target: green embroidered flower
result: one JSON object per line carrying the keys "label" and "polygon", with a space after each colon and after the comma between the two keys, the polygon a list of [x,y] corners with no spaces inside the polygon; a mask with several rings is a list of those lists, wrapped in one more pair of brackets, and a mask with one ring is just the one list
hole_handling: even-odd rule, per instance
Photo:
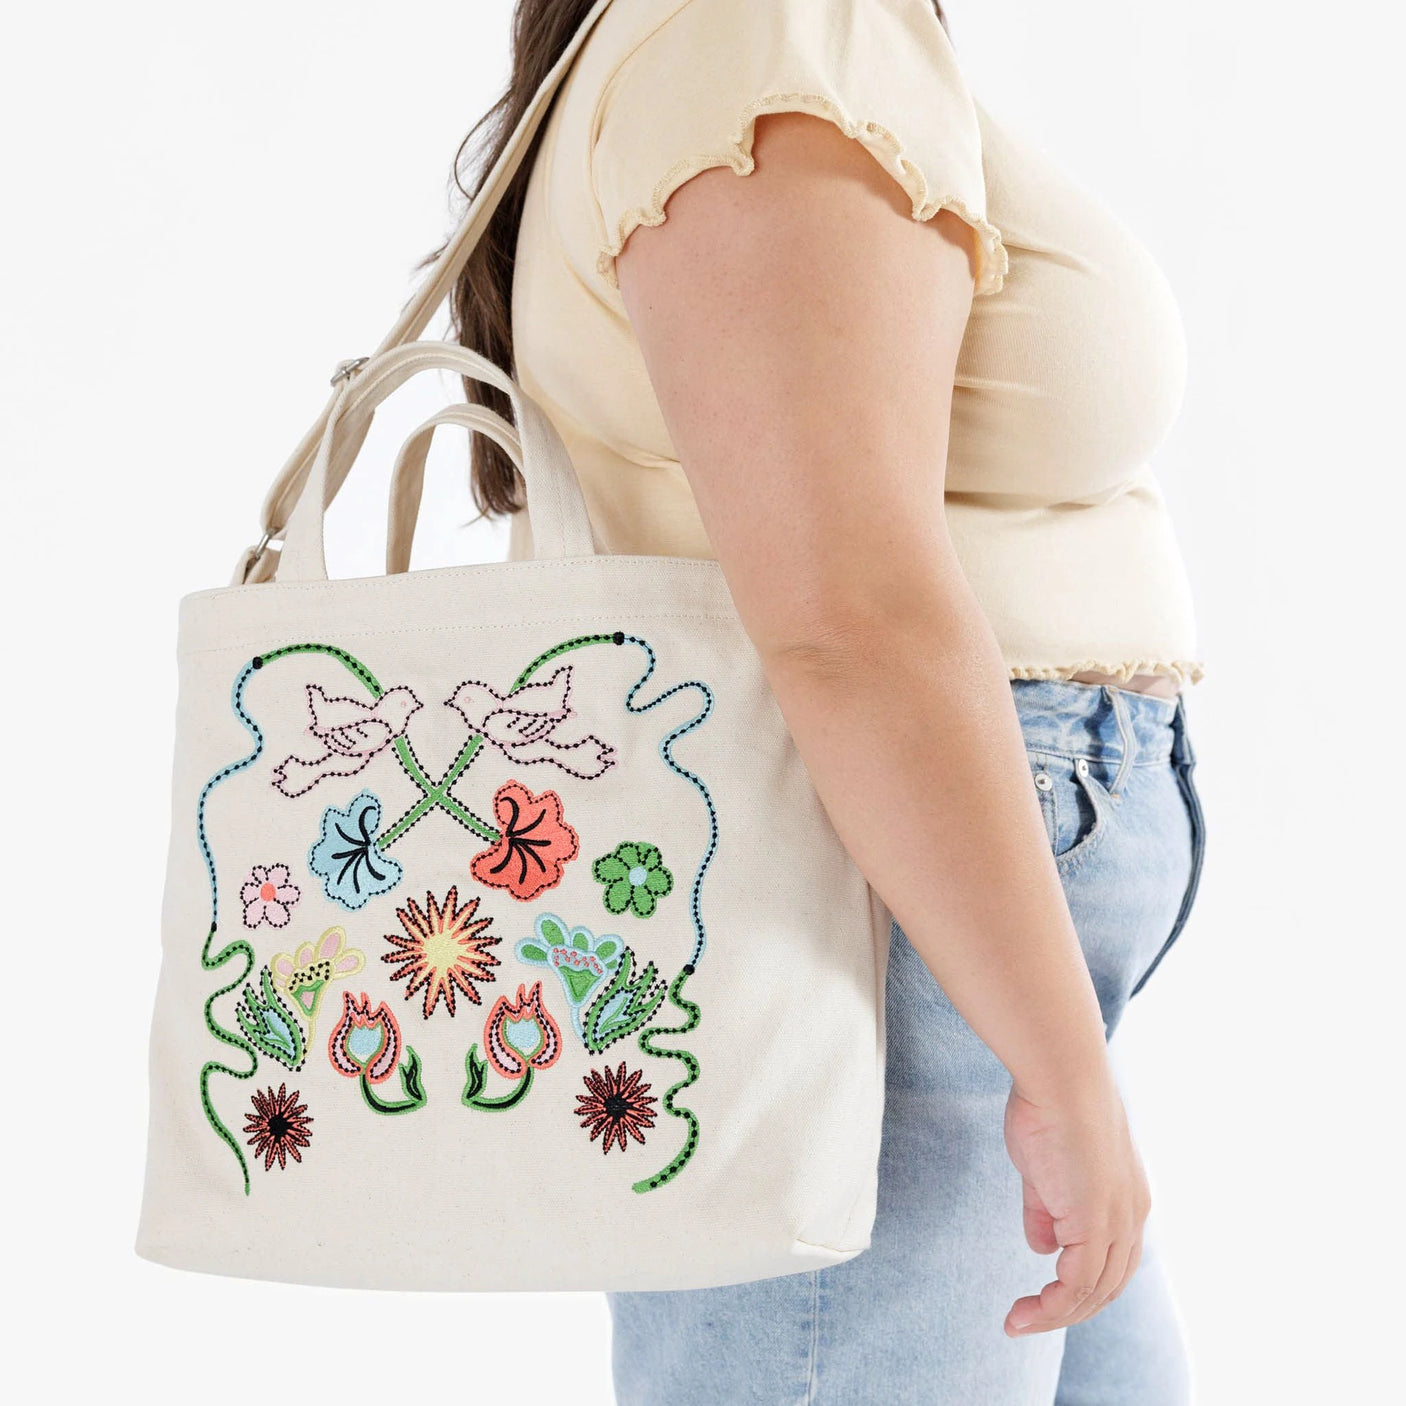
{"label": "green embroidered flower", "polygon": [[673,888],[673,873],[663,865],[661,853],[654,845],[640,842],[626,842],[617,846],[612,853],[597,859],[593,866],[594,877],[604,885],[604,905],[611,914],[621,914],[630,908],[638,918],[647,918],[654,913],[659,899],[667,895]]}

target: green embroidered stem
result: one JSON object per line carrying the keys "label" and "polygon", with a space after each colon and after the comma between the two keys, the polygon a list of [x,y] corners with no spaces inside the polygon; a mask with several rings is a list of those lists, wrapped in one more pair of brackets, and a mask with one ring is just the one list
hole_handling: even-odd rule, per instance
{"label": "green embroidered stem", "polygon": [[633,1183],[633,1191],[643,1193],[664,1185],[678,1174],[692,1157],[699,1139],[699,1120],[692,1110],[674,1104],[675,1096],[699,1079],[700,1067],[697,1058],[686,1050],[655,1049],[651,1038],[657,1035],[680,1035],[689,1033],[698,1026],[701,1016],[700,1006],[682,995],[682,988],[694,969],[689,963],[683,967],[669,987],[669,1001],[687,1016],[683,1024],[673,1027],[650,1027],[639,1033],[638,1046],[645,1054],[660,1058],[680,1059],[688,1069],[686,1076],[666,1091],[662,1098],[663,1108],[672,1115],[686,1120],[689,1130],[683,1147],[667,1166],[653,1176]]}
{"label": "green embroidered stem", "polygon": [[407,1047],[405,1062],[399,1070],[403,1090],[406,1096],[405,1101],[393,1102],[382,1100],[363,1072],[360,1081],[361,1091],[366,1104],[379,1114],[392,1115],[410,1112],[425,1106],[428,1100],[421,1081],[421,1064],[418,1056],[412,1047]]}
{"label": "green embroidered stem", "polygon": [[202,967],[207,971],[215,971],[239,954],[245,958],[245,968],[227,984],[210,993],[204,1005],[204,1017],[208,1032],[216,1039],[243,1051],[251,1057],[248,1071],[241,1071],[215,1060],[208,1061],[201,1067],[199,1083],[202,1105],[207,1118],[214,1130],[235,1154],[241,1168],[246,1196],[250,1194],[250,1178],[246,1159],[239,1143],[216,1113],[209,1092],[209,1078],[214,1073],[223,1073],[240,1080],[251,1079],[257,1071],[258,1059],[256,1051],[246,1040],[221,1026],[213,1019],[212,1008],[215,1000],[233,991],[243,983],[254,970],[255,956],[252,946],[241,938],[228,944],[213,958],[209,949],[217,928],[212,924],[201,954]]}
{"label": "green embroidered stem", "polygon": [[487,1084],[488,1065],[478,1054],[474,1043],[469,1048],[465,1056],[466,1084],[460,1099],[465,1107],[500,1111],[512,1108],[525,1097],[532,1084],[533,1070],[530,1065],[521,1079],[516,1082],[508,1094],[495,1098],[486,1097],[483,1092]]}
{"label": "green embroidered stem", "polygon": [[510,693],[522,687],[541,666],[567,653],[586,646],[598,644],[620,644],[624,638],[615,634],[597,634],[573,638],[559,644],[540,655],[528,665],[513,683]]}
{"label": "green embroidered stem", "polygon": [[234,1153],[240,1168],[246,1196],[250,1194],[249,1170],[242,1148],[215,1110],[209,1089],[211,1075],[221,1073],[240,1080],[253,1078],[258,1066],[258,1052],[244,1038],[224,1028],[213,1017],[213,1002],[235,990],[252,973],[256,959],[251,945],[241,938],[231,942],[213,957],[210,950],[218,927],[219,893],[216,868],[205,826],[205,810],[212,792],[224,781],[253,765],[262,754],[264,742],[262,733],[243,705],[243,691],[259,663],[253,660],[241,669],[232,687],[231,704],[237,718],[255,744],[247,755],[217,771],[204,785],[196,803],[196,838],[207,872],[210,889],[211,918],[199,956],[204,971],[216,971],[239,955],[245,957],[243,971],[207,997],[203,1009],[207,1031],[219,1042],[238,1048],[249,1056],[250,1068],[246,1071],[237,1070],[216,1060],[207,1060],[201,1067],[198,1083],[202,1108],[212,1129]]}
{"label": "green embroidered stem", "polygon": [[[425,794],[377,839],[383,851],[433,808],[439,806],[465,827],[490,843],[500,840],[500,832],[448,795],[448,789],[466,770],[477,754],[483,740],[481,734],[472,734],[446,775],[437,783],[431,781],[405,736],[396,738],[393,745],[400,763],[412,782]],[[317,653],[336,659],[364,685],[374,700],[383,697],[384,688],[368,668],[353,655],[337,646],[315,643],[305,643],[272,650],[260,657],[259,666],[294,654]]]}
{"label": "green embroidered stem", "polygon": [[438,783],[430,783],[419,766],[406,738],[397,738],[394,745],[403,766],[424,792],[423,796],[378,838],[382,849],[386,848],[436,806],[442,808],[462,825],[483,839],[496,843],[501,837],[500,832],[456,801],[448,792],[449,788],[468,768],[479,752],[483,741],[482,735],[475,733],[463,747],[443,779]]}
{"label": "green embroidered stem", "polygon": [[[473,733],[457,755],[453,764],[438,783],[431,783],[425,775],[406,739],[397,737],[394,745],[403,766],[425,795],[383,832],[378,841],[382,849],[388,848],[432,809],[440,807],[471,832],[492,844],[501,840],[501,832],[449,796],[449,788],[462,776],[477,757],[484,741],[482,733]],[[541,666],[563,654],[588,645],[618,643],[617,636],[597,634],[565,641],[540,655],[519,675],[510,692],[522,687]]]}
{"label": "green embroidered stem", "polygon": [[335,646],[312,642],[280,647],[260,655],[254,667],[261,667],[286,656],[309,653],[319,653],[333,658],[344,665],[368,690],[374,699],[380,700],[385,690],[367,667],[347,651]]}

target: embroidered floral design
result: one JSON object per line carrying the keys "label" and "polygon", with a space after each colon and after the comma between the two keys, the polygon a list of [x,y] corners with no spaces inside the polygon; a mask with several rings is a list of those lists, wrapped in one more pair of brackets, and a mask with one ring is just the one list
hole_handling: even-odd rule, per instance
{"label": "embroidered floral design", "polygon": [[515,952],[520,961],[556,970],[570,1009],[573,1027],[581,1038],[585,1039],[581,1018],[582,1008],[591,996],[618,968],[625,945],[617,935],[596,936],[586,927],[569,928],[556,914],[545,913],[538,916],[534,924],[535,936],[517,942]]}
{"label": "embroidered floral design", "polygon": [[602,1151],[607,1154],[616,1138],[621,1150],[627,1150],[626,1134],[642,1145],[646,1142],[642,1131],[654,1127],[653,1107],[658,1101],[647,1092],[653,1085],[641,1083],[642,1071],[627,1072],[626,1064],[622,1061],[615,1072],[608,1066],[602,1071],[592,1070],[582,1078],[589,1093],[576,1095],[578,1105],[575,1111],[582,1128],[590,1128],[592,1143],[604,1132]]}
{"label": "embroidered floral design", "polygon": [[596,779],[617,762],[615,749],[592,734],[580,735],[580,728],[569,725],[576,715],[569,705],[573,673],[572,666],[562,666],[545,682],[525,684],[502,696],[486,684],[473,681],[461,683],[445,704],[458,712],[472,733],[479,734],[516,764],[549,763],[582,780]]}
{"label": "embroidered floral design", "polygon": [[364,952],[346,946],[346,932],[342,926],[333,926],[323,931],[316,943],[302,942],[293,953],[277,953],[269,963],[275,988],[287,996],[308,1023],[307,1040],[312,1043],[317,1014],[328,985],[334,980],[354,976],[364,968]]}
{"label": "embroidered floral design", "polygon": [[518,781],[508,781],[494,795],[494,811],[500,827],[500,838],[493,846],[474,857],[469,868],[474,878],[487,886],[506,889],[518,900],[527,901],[561,882],[564,865],[579,853],[578,833],[564,820],[560,797],[551,789],[536,796]]}
{"label": "embroidered floral design", "polygon": [[654,963],[650,962],[631,980],[635,954],[627,945],[623,948],[617,969],[586,1010],[581,1022],[581,1035],[588,1049],[597,1053],[646,1025],[662,1003],[667,993],[667,984],[659,976]]}
{"label": "embroidered floral design", "polygon": [[562,1049],[560,1029],[543,1004],[540,980],[529,991],[520,983],[515,1001],[502,994],[488,1013],[482,1042],[494,1069],[514,1085],[507,1094],[494,1098],[486,1094],[489,1064],[477,1053],[477,1045],[471,1045],[465,1057],[466,1083],[461,1100],[467,1107],[501,1111],[513,1107],[527,1094],[535,1070],[545,1070],[557,1061]]}
{"label": "embroidered floral design", "polygon": [[528,993],[523,984],[519,984],[516,1001],[510,1001],[506,995],[501,995],[490,1011],[484,1030],[484,1048],[495,1070],[507,1079],[519,1080],[532,1069],[543,1070],[550,1067],[560,1056],[562,1045],[559,1027],[543,1005],[541,981],[537,981]]}
{"label": "embroidered floral design", "polygon": [[398,966],[391,980],[409,979],[403,996],[407,999],[424,987],[423,1015],[428,1020],[442,996],[451,1018],[456,1012],[455,987],[476,1005],[482,1000],[475,983],[492,981],[500,959],[487,950],[501,939],[483,935],[493,919],[475,919],[480,899],[472,898],[462,907],[458,906],[457,887],[449,888],[442,907],[429,892],[424,911],[412,899],[396,913],[407,935],[386,934],[386,938],[397,950],[382,955],[382,962]]}
{"label": "embroidered floral design", "polygon": [[[692,678],[649,690],[660,661],[648,641],[618,628],[564,639],[530,659],[504,695],[487,685],[461,685],[450,699],[468,731],[443,771],[424,768],[407,729],[422,704],[409,688],[385,690],[366,663],[338,645],[315,641],[281,644],[247,659],[234,676],[230,702],[234,718],[249,736],[248,750],[217,767],[195,800],[195,836],[208,874],[210,907],[199,959],[217,985],[205,995],[204,1025],[210,1039],[238,1053],[211,1052],[199,1068],[198,1091],[206,1121],[236,1159],[247,1195],[251,1186],[244,1141],[223,1121],[212,1094],[215,1079],[253,1080],[261,1058],[291,1057],[295,1029],[304,1029],[304,1064],[317,1010],[329,983],[362,970],[365,960],[336,928],[273,959],[268,971],[277,1000],[272,998],[250,941],[229,935],[229,919],[220,911],[232,884],[207,829],[207,807],[216,789],[255,766],[266,755],[262,721],[246,699],[251,680],[308,656],[348,671],[356,699],[302,683],[319,751],[303,748],[275,768],[275,786],[285,795],[302,796],[329,776],[357,776],[388,748],[400,764],[385,780],[398,793],[404,777],[417,795],[387,798],[404,806],[387,825],[380,797],[363,789],[346,808],[328,807],[307,860],[329,900],[354,910],[400,883],[404,869],[386,853],[426,817],[444,815],[491,847],[470,860],[475,877],[524,901],[561,882],[564,865],[579,854],[579,840],[553,791],[536,795],[514,779],[494,796],[495,824],[468,801],[466,780],[473,762],[492,749],[522,766],[543,763],[578,779],[593,780],[617,763],[615,749],[577,723],[571,706],[573,673],[559,662],[566,656],[640,652],[643,666],[622,699],[626,714],[639,719],[693,694],[697,709],[667,731],[656,748],[664,766],[702,800],[708,831],[686,895],[693,942],[688,958],[669,984],[665,997],[682,1019],[655,1025],[648,1015],[660,978],[613,934],[599,938],[549,917],[551,940],[528,939],[518,944],[521,959],[557,971],[579,1036],[591,1049],[621,1038],[643,1013],[636,1039],[645,1056],[679,1063],[684,1072],[656,1099],[626,1066],[593,1073],[578,1111],[603,1150],[641,1135],[664,1112],[685,1125],[680,1146],[671,1148],[667,1163],[632,1183],[637,1193],[663,1186],[685,1169],[699,1145],[699,1119],[676,1099],[700,1079],[699,1061],[676,1042],[697,1028],[701,1010],[683,992],[706,948],[702,882],[718,853],[719,819],[708,786],[675,755],[675,746],[710,719],[716,703],[709,685]],[[344,1010],[327,1048],[332,1061],[378,1113],[398,1113],[425,1106],[419,1058],[404,1042],[389,1005],[344,993]],[[493,1067],[470,1046],[464,1101],[477,1108],[506,1107],[522,1097],[536,1072],[529,1053],[522,1076],[505,1081],[511,1093],[495,1101],[484,1092]],[[233,995],[240,1017],[224,1026],[215,1013],[221,999]],[[498,1029],[504,1069],[524,1053]],[[396,1071],[406,1098],[395,1103],[381,1096]],[[601,875],[602,901],[627,872]],[[589,1107],[610,1081],[613,1106]],[[279,927],[277,912],[260,910],[250,918]],[[661,862],[651,893],[673,877]],[[625,910],[637,915],[634,883]]]}
{"label": "embroidered floral design", "polygon": [[403,868],[397,861],[384,855],[376,843],[382,812],[380,800],[369,791],[361,791],[345,809],[330,807],[323,814],[320,837],[309,852],[309,865],[313,873],[322,879],[324,892],[329,899],[350,910],[360,909],[374,896],[394,888],[402,878]]}
{"label": "embroidered floral design", "polygon": [[237,1021],[246,1038],[263,1054],[294,1071],[300,1069],[306,1056],[306,1045],[301,1027],[293,1013],[275,990],[270,968],[265,967],[260,971],[258,995],[250,985],[246,985],[235,1012]]}
{"label": "embroidered floral design", "polygon": [[351,992],[345,992],[343,1015],[329,1038],[329,1056],[334,1067],[346,1077],[363,1078],[373,1084],[383,1083],[393,1073],[400,1056],[402,1041],[399,1025],[386,1003],[381,1002],[373,1014],[370,1008],[370,997],[363,992],[359,1001]]}
{"label": "embroidered floral design", "polygon": [[592,871],[596,880],[604,885],[603,901],[607,911],[614,915],[621,915],[628,909],[641,919],[648,918],[655,912],[659,899],[669,894],[674,886],[672,872],[664,866],[658,847],[642,842],[628,842],[618,845],[614,851],[595,860]]}
{"label": "embroidered floral design", "polygon": [[276,1157],[281,1170],[286,1169],[288,1156],[301,1164],[302,1158],[300,1149],[310,1146],[312,1117],[307,1116],[307,1105],[299,1102],[299,1091],[288,1092],[285,1083],[275,1092],[270,1085],[265,1091],[254,1091],[251,1100],[254,1112],[246,1115],[247,1120],[243,1131],[252,1135],[247,1140],[247,1145],[253,1148],[255,1158],[263,1156],[265,1172],[270,1170]]}
{"label": "embroidered floral design", "polygon": [[412,691],[405,687],[394,687],[369,704],[347,697],[328,697],[318,685],[307,685],[306,694],[312,721],[307,731],[323,746],[322,754],[306,760],[291,755],[276,767],[272,775],[273,786],[288,798],[303,795],[326,777],[348,777],[358,774],[377,755],[404,734],[410,718],[423,706]]}
{"label": "embroidered floral design", "polygon": [[290,921],[290,911],[300,898],[300,889],[290,883],[290,871],[287,865],[279,864],[271,866],[253,865],[240,891],[240,900],[243,906],[243,922],[246,927],[254,928],[266,922],[271,926],[282,928]]}
{"label": "embroidered floral design", "polygon": [[[423,1106],[427,1099],[420,1080],[420,1061],[413,1048],[405,1047],[398,1022],[387,1004],[383,1001],[372,1011],[370,997],[364,992],[358,1000],[351,992],[344,992],[344,1013],[329,1037],[328,1052],[333,1068],[346,1077],[358,1079],[364,1099],[375,1111],[385,1114],[404,1113]],[[401,1084],[407,1098],[402,1102],[387,1102],[378,1095],[374,1086],[387,1082],[399,1064],[403,1048],[406,1062],[400,1068]]]}

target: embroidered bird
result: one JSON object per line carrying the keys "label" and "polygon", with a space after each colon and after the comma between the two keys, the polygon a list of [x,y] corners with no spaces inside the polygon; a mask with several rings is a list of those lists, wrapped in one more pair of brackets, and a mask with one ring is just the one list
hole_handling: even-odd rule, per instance
{"label": "embroidered bird", "polygon": [[273,784],[284,796],[299,797],[325,778],[354,776],[405,731],[410,719],[423,705],[407,686],[394,687],[370,705],[351,698],[328,697],[318,685],[308,685],[306,691],[312,722],[307,731],[325,747],[322,755],[307,759],[289,755],[273,772]]}
{"label": "embroidered bird", "polygon": [[529,684],[501,695],[487,685],[473,680],[461,683],[445,704],[460,713],[470,730],[480,734],[512,760],[522,765],[545,761],[580,779],[596,779],[617,762],[615,748],[591,734],[584,734],[570,703],[572,667],[563,665],[545,682]]}

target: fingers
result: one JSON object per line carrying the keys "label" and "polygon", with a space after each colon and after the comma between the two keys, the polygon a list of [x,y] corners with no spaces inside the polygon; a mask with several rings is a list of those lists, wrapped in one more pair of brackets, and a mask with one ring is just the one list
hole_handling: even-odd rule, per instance
{"label": "fingers", "polygon": [[1056,1260],[1056,1279],[1045,1286],[1038,1296],[1028,1296],[1017,1301],[1007,1315],[1005,1330],[1011,1336],[1050,1331],[1065,1327],[1075,1321],[1083,1307],[1098,1289],[1107,1268],[1110,1246],[1106,1240],[1067,1245]]}
{"label": "fingers", "polygon": [[1087,1298],[1073,1318],[1070,1326],[1093,1317],[1116,1298],[1126,1283],[1132,1247],[1127,1241],[1111,1246],[1102,1276],[1093,1293]]}
{"label": "fingers", "polygon": [[1030,1248],[1040,1254],[1053,1254],[1059,1247],[1053,1219],[1034,1187],[1027,1181],[1023,1181],[1023,1210],[1025,1235]]}
{"label": "fingers", "polygon": [[[1005,1330],[1012,1337],[1067,1328],[1094,1316],[1122,1293],[1141,1261],[1143,1235],[1140,1228],[1133,1236],[1115,1241],[1101,1240],[1066,1246],[1056,1262],[1056,1279],[1045,1286],[1039,1295],[1018,1299],[1006,1317]],[[1030,1240],[1030,1215],[1027,1207],[1027,1236]]]}

